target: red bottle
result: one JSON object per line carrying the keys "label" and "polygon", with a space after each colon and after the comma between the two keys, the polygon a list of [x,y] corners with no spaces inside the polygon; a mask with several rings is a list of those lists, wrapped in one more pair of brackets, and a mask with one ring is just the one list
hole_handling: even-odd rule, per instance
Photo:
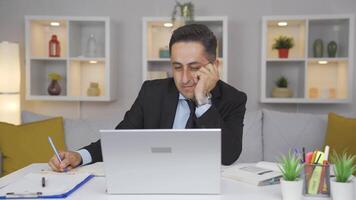
{"label": "red bottle", "polygon": [[51,40],[49,42],[49,57],[60,57],[60,43],[57,38],[57,35],[52,35]]}

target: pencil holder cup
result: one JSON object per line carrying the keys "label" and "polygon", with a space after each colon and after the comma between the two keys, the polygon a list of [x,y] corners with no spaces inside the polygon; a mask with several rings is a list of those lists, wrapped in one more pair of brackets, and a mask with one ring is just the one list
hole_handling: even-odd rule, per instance
{"label": "pencil holder cup", "polygon": [[303,191],[305,196],[331,197],[330,196],[330,166],[327,164],[324,165],[320,164],[305,164],[304,167],[304,187]]}

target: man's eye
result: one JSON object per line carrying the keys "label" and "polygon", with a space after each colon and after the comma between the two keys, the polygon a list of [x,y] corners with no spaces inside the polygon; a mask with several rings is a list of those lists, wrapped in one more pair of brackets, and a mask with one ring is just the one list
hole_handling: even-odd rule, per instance
{"label": "man's eye", "polygon": [[193,71],[198,71],[200,68],[200,66],[190,66],[190,70]]}
{"label": "man's eye", "polygon": [[182,70],[183,67],[178,65],[179,66],[174,66],[174,69],[178,71],[178,70]]}

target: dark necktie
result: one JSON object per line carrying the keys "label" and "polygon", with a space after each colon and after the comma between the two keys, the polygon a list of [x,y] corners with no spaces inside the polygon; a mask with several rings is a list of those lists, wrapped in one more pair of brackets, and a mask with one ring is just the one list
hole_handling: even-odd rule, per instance
{"label": "dark necktie", "polygon": [[196,119],[195,112],[195,108],[196,108],[194,103],[192,103],[194,102],[188,99],[186,99],[186,101],[188,104],[190,111],[190,115],[186,124],[186,127],[184,128],[196,128],[195,119]]}

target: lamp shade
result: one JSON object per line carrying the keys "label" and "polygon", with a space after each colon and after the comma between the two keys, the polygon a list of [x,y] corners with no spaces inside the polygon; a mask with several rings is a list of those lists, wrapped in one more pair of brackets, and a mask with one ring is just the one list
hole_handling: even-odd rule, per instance
{"label": "lamp shade", "polygon": [[19,123],[20,125],[20,95],[18,94],[12,94],[10,95],[0,95],[0,122],[4,122],[18,125]]}
{"label": "lamp shade", "polygon": [[20,123],[20,75],[19,52],[19,45],[15,43],[4,42],[0,42],[0,121],[9,123],[18,124]]}
{"label": "lamp shade", "polygon": [[19,93],[20,91],[20,74],[19,53],[19,45],[15,43],[5,42],[0,42],[0,94],[3,93]]}

